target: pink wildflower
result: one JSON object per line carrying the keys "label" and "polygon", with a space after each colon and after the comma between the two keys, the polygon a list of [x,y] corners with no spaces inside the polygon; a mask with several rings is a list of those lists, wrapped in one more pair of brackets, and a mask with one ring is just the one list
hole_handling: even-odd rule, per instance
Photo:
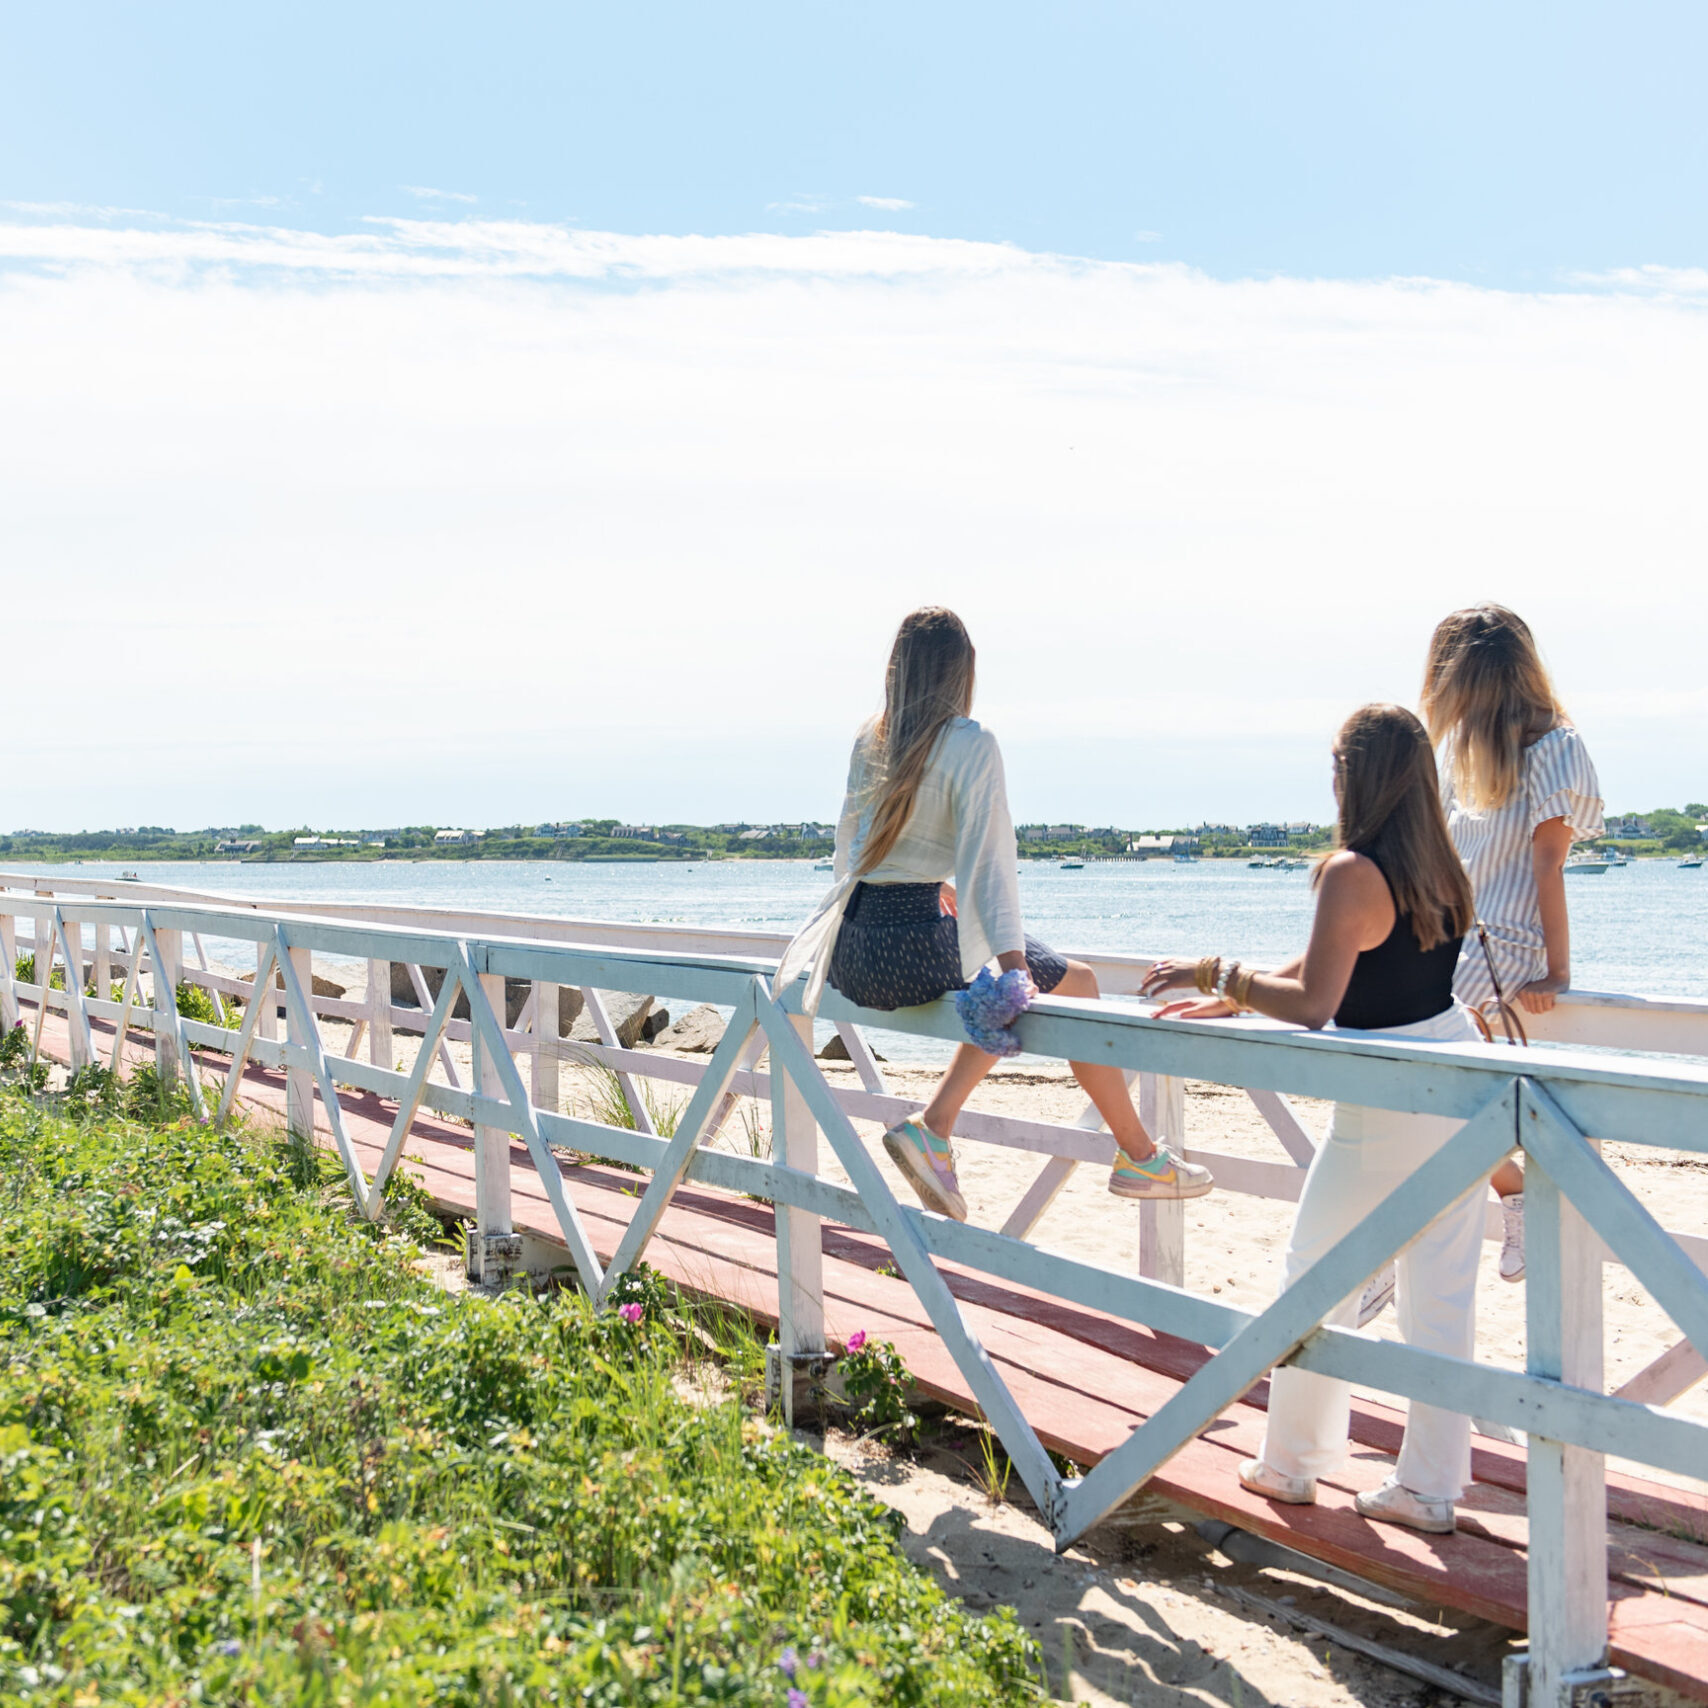
{"label": "pink wildflower", "polygon": [[632,1326],[638,1326],[644,1318],[644,1307],[637,1302],[629,1302],[618,1307],[618,1315],[625,1322]]}
{"label": "pink wildflower", "polygon": [[846,1350],[850,1353],[859,1353],[867,1343],[868,1336],[865,1330],[859,1330],[850,1336],[846,1344]]}

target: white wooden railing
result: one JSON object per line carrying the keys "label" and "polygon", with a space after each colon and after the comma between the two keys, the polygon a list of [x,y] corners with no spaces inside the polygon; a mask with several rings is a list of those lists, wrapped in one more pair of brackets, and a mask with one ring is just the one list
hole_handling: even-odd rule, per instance
{"label": "white wooden railing", "polygon": [[[404,904],[282,901],[104,879],[0,872],[0,908],[28,898],[38,908],[56,896],[163,902],[357,921],[465,935],[485,933],[693,955],[779,956],[787,933],[572,919]],[[1218,1191],[1296,1203],[1318,1139],[1279,1092],[1259,1086],[1241,1086],[1278,1144],[1272,1159],[1230,1155],[1192,1143],[1183,1080],[1173,1075],[1139,1072],[1140,1111],[1148,1129],[1215,1171]],[[572,1044],[536,1018],[558,995],[535,985],[505,1038],[510,1051],[529,1060],[532,1101],[545,1109],[557,1109],[560,1063],[597,1061],[613,1070],[640,1132],[655,1131],[642,1081],[693,1088],[705,1070],[703,1064],[620,1047],[602,992],[590,987],[580,992],[601,1044]],[[1572,990],[1549,1015],[1526,1017],[1527,1030],[1537,1042],[1708,1057],[1708,1000]],[[1114,1147],[1094,1108],[1088,1102],[1074,1124],[969,1110],[961,1116],[956,1139],[1035,1153],[1044,1163],[999,1226],[1003,1234],[1027,1239],[1081,1164],[1109,1165]],[[366,1042],[370,1063],[389,1068],[394,1061],[393,1034],[418,1034],[434,1003],[420,966],[407,967],[417,1005],[394,1004],[389,962],[369,960],[362,1000],[308,994],[314,1015],[352,1025],[345,1052],[355,1056]],[[893,1092],[858,1025],[836,1021],[861,1086],[832,1091],[848,1116],[891,1124],[923,1106]],[[1187,1219],[1183,1204],[1141,1203],[1136,1267],[1141,1276],[1184,1285]],[[1682,1337],[1620,1386],[1618,1396],[1646,1403],[1669,1404],[1708,1375],[1708,1361]],[[460,1075],[446,1044],[474,1040],[470,1021],[451,1019],[436,1048],[444,1079],[426,1084],[424,1106],[467,1118]],[[1156,955],[1075,950],[1066,952],[1092,966],[1106,995],[1135,996]],[[246,1003],[254,984],[210,965],[201,932],[191,932],[192,965],[180,948],[175,979]],[[128,968],[132,945],[123,931],[94,928],[83,953],[95,990],[105,992],[115,963]],[[767,1076],[750,1071],[763,1046],[757,1044],[743,1061],[711,1124],[714,1137],[739,1097],[766,1097]],[[1698,1265],[1708,1270],[1708,1236],[1691,1229],[1669,1230]],[[1492,1199],[1485,1215],[1484,1239],[1498,1243],[1504,1231]],[[51,912],[31,914],[37,934],[51,935]],[[277,1015],[261,1018],[260,1037],[277,1037]],[[870,1022],[895,1030],[888,1016]],[[1619,1261],[1601,1244],[1603,1262]]]}
{"label": "white wooden railing", "polygon": [[[311,1129],[315,1094],[365,1214],[376,1215],[415,1113],[423,1104],[474,1123],[477,1224],[470,1251],[481,1269],[515,1255],[508,1157],[511,1134],[529,1145],[579,1279],[596,1300],[641,1256],[677,1184],[691,1177],[775,1202],[783,1358],[824,1357],[820,1223],[826,1218],[883,1236],[1061,1544],[1081,1535],[1276,1363],[1289,1362],[1403,1397],[1421,1397],[1526,1433],[1529,1459],[1529,1701],[1555,1708],[1606,1655],[1605,1453],[1699,1479],[1708,1474],[1708,1427],[1602,1387],[1600,1261],[1622,1261],[1682,1330],[1681,1363],[1708,1352],[1704,1241],[1663,1229],[1599,1157],[1600,1141],[1708,1153],[1708,1064],[1584,1053],[1359,1041],[1253,1021],[1187,1024],[1088,1002],[1044,999],[1019,1024],[1026,1049],[1047,1057],[1108,1062],[1152,1080],[1150,1116],[1173,1137],[1186,1077],[1243,1087],[1286,1124],[1285,1092],[1462,1118],[1458,1135],[1268,1309],[1254,1316],[1180,1286],[1179,1207],[1153,1207],[1147,1253],[1134,1276],[1045,1250],[1006,1230],[957,1225],[897,1203],[851,1123],[917,1107],[888,1093],[862,1049],[862,1089],[830,1087],[817,1064],[795,990],[771,997],[777,938],[731,953],[721,932],[454,915],[368,906],[306,909],[159,894],[103,902],[91,881],[0,877],[0,1022],[64,1011],[73,1066],[95,1060],[91,1017],[115,1023],[115,1053],[132,1022],[149,1026],[162,1072],[183,1072],[193,1043],[231,1055],[216,1114],[226,1115],[248,1059],[285,1069],[291,1123]],[[933,1259],[940,1257],[1219,1349],[1173,1398],[1083,1478],[1062,1478],[967,1326]],[[1527,1152],[1528,1369],[1508,1372],[1322,1326],[1328,1312],[1516,1146]],[[628,991],[726,1006],[732,1018],[707,1064],[671,1060],[607,1043],[594,1052],[628,1079],[638,1131],[559,1114],[555,1068],[572,1050],[554,1035],[559,987],[588,991]],[[611,1263],[600,1266],[550,1155],[557,1145],[620,1158],[653,1175]],[[1595,996],[1562,1006],[1555,1029],[1592,1028],[1598,1041],[1700,1049],[1704,1005]],[[1110,1140],[1090,1128],[986,1117],[965,1123],[963,1137],[1037,1150],[1061,1177],[1078,1161],[1108,1161]],[[281,977],[287,1035],[277,1038],[275,1001],[249,1001],[240,1033],[183,1020],[173,996],[181,978],[250,995]],[[339,1083],[398,1100],[396,1122],[374,1175],[361,1169],[339,1113]],[[960,1028],[949,1002],[887,1016],[857,1009],[832,992],[821,1010],[857,1046],[862,1024],[955,1041]],[[768,1163],[705,1146],[734,1095],[770,1099],[774,1151]],[[257,945],[254,985],[183,966],[186,936],[247,940]],[[459,994],[468,1001],[475,1081],[469,1089],[431,1078]],[[311,996],[314,954],[369,962],[369,997],[361,1004]],[[1296,1197],[1300,1157],[1278,1165],[1211,1157],[1233,1189]],[[644,1075],[693,1085],[671,1139],[650,1132],[634,1079]],[[390,964],[446,970],[430,1014],[390,1004]],[[321,1016],[366,1022],[371,1059],[328,1052]],[[1107,990],[1131,990],[1149,958],[1090,956]],[[531,984],[534,1025],[504,1029],[506,980]],[[407,1024],[423,1034],[412,1072],[394,1068],[390,1032]],[[13,977],[19,915],[30,919],[36,979]],[[820,1133],[853,1184],[852,1191],[819,1173]],[[125,979],[122,1001],[104,996],[116,959]],[[68,968],[63,993],[48,988],[55,956]],[[145,1009],[136,1007],[142,972],[152,969]],[[516,1063],[525,1053],[534,1063],[531,1092]],[[769,1073],[751,1065],[769,1047]]]}

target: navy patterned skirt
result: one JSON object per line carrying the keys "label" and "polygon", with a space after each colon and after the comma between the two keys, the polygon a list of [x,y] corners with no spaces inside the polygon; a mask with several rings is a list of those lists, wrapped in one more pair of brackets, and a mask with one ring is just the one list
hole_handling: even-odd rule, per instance
{"label": "navy patterned skirt", "polygon": [[[941,910],[939,885],[932,883],[860,884],[853,889],[841,923],[827,975],[827,983],[860,1007],[886,1011],[925,1004],[966,986],[961,967],[957,919]],[[1028,934],[1025,939],[1026,964],[1039,993],[1051,992],[1067,973],[1067,960]]]}

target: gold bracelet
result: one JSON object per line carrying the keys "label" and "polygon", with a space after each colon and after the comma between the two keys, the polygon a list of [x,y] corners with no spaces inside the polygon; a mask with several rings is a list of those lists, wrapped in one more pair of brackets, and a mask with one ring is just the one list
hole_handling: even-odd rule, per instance
{"label": "gold bracelet", "polygon": [[1258,969],[1242,967],[1236,975],[1229,980],[1228,996],[1238,1012],[1250,1011],[1250,994],[1252,982]]}
{"label": "gold bracelet", "polygon": [[1196,963],[1194,977],[1195,985],[1200,994],[1207,996],[1212,995],[1220,972],[1221,960],[1219,956],[1204,956]]}

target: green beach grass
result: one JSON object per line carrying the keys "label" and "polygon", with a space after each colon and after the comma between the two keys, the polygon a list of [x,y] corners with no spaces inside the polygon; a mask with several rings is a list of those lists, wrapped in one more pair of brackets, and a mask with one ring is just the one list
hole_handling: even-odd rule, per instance
{"label": "green beach grass", "polygon": [[752,1404],[759,1349],[749,1326],[715,1314],[696,1318],[655,1276],[630,1281],[626,1312],[596,1317],[576,1295],[450,1295],[420,1271],[421,1244],[440,1230],[409,1192],[389,1227],[362,1225],[319,1153],[261,1133],[214,1133],[189,1121],[157,1085],[129,1111],[120,1088],[98,1078],[57,1100],[0,1089],[0,1226],[8,1259],[0,1278],[0,1700],[10,1703],[570,1704],[1001,1705],[1039,1699],[1037,1650],[1007,1611],[975,1617],[899,1554],[895,1518],[830,1463],[767,1426]]}

